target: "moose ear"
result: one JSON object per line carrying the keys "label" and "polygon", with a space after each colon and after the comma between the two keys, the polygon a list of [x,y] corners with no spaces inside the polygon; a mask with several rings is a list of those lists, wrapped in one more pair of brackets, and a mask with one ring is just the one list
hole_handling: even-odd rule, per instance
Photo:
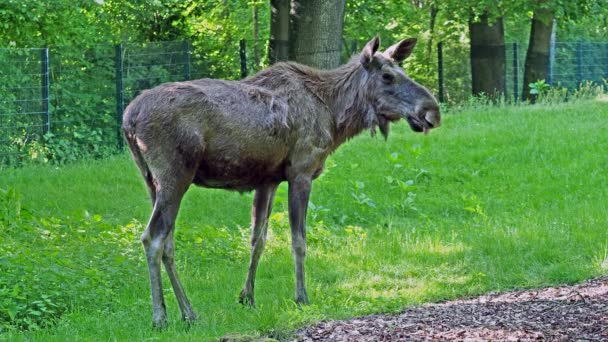
{"label": "moose ear", "polygon": [[416,38],[410,38],[403,40],[398,43],[393,45],[387,49],[384,53],[385,56],[393,60],[398,63],[400,63],[408,57],[412,53],[413,49],[416,44],[417,40]]}
{"label": "moose ear", "polygon": [[366,44],[362,51],[360,58],[360,61],[363,66],[367,68],[373,59],[374,54],[375,54],[378,49],[380,44],[380,40],[379,36],[376,36]]}

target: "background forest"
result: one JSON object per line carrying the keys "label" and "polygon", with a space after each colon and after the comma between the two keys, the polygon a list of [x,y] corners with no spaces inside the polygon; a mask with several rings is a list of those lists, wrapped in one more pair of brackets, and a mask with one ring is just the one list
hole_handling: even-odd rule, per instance
{"label": "background forest", "polygon": [[[608,32],[608,8],[604,0],[565,1],[561,0],[470,1],[400,0],[391,1],[343,0],[334,2],[277,0],[267,1],[224,0],[218,1],[171,0],[75,0],[31,1],[5,0],[0,3],[0,123],[0,168],[27,162],[69,162],[86,156],[101,157],[114,153],[122,144],[119,127],[122,108],[142,90],[164,82],[207,77],[237,79],[253,73],[278,60],[290,59],[319,67],[332,67],[345,61],[375,35],[379,35],[384,47],[408,37],[418,37],[418,46],[404,66],[410,77],[431,89],[445,105],[468,102],[473,94],[482,101],[499,98],[535,100],[535,95],[555,86],[554,97],[568,98],[568,91],[584,86],[585,91],[598,92],[608,76],[608,43],[603,43]],[[438,61],[438,43],[443,57]],[[548,68],[550,53],[553,63]]]}
{"label": "background forest", "polygon": [[[3,29],[0,33],[0,46],[33,48],[48,47],[59,48],[63,51],[86,51],[99,45],[134,42],[177,41],[187,39],[191,42],[195,56],[212,57],[227,53],[229,47],[234,47],[231,55],[236,54],[239,39],[252,41],[261,57],[257,69],[267,64],[267,44],[270,34],[271,1],[222,0],[215,1],[175,0],[75,0],[29,1],[5,0],[0,5],[0,20]],[[397,0],[389,1],[347,0],[344,15],[343,39],[349,43],[343,47],[348,52],[352,40],[357,41],[359,48],[377,33],[386,44],[411,36],[419,38],[422,47],[417,49],[409,72],[413,78],[432,78],[436,73],[436,64],[433,60],[436,42],[444,42],[447,48],[468,48],[470,41],[468,24],[486,20],[490,25],[501,19],[504,26],[504,41],[527,44],[535,11],[549,10],[556,21],[556,40],[562,42],[587,41],[605,41],[608,34],[608,7],[605,0],[566,1],[562,0],[519,0],[505,1],[495,0],[473,1]],[[223,77],[235,77],[225,69]]]}

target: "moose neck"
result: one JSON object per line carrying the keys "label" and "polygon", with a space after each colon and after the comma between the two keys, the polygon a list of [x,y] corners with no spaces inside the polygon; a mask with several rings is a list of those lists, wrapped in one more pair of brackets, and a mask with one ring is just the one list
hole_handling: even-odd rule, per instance
{"label": "moose neck", "polygon": [[241,82],[275,89],[289,82],[276,82],[275,79],[298,79],[307,90],[324,104],[332,114],[334,123],[333,132],[334,148],[366,129],[370,129],[373,131],[378,122],[369,97],[367,87],[368,73],[359,62],[359,58],[355,57],[350,62],[332,70],[319,70],[300,64],[292,62],[279,63]]}
{"label": "moose neck", "polygon": [[350,62],[332,70],[326,70],[318,72],[318,77],[313,87],[308,88],[325,103],[333,114],[335,123],[334,140],[335,147],[339,146],[340,144],[367,129],[373,129],[377,123],[376,116],[372,105],[367,97],[366,84],[368,79],[367,72],[359,62],[359,58],[354,58]]}

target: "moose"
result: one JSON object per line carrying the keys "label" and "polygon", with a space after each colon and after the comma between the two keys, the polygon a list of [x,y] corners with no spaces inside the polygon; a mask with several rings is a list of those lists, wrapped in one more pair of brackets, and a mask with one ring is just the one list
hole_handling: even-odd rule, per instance
{"label": "moose", "polygon": [[343,65],[333,70],[319,70],[293,62],[281,62],[240,81],[206,79],[162,84],[139,95],[125,108],[122,129],[133,157],[145,181],[153,207],[149,222],[141,237],[148,265],[153,309],[153,326],[162,327],[167,321],[161,278],[161,260],[167,272],[184,321],[196,320],[196,316],[177,274],[174,258],[174,237],[175,222],[182,198],[190,185],[244,192],[255,190],[251,218],[251,253],[248,271],[239,299],[242,304],[254,306],[254,286],[257,266],[265,245],[269,217],[278,185],[284,181],[288,181],[288,208],[295,268],[295,302],[307,305],[309,301],[305,285],[306,228],[305,221],[312,181],[322,173],[326,158],[343,143],[365,130],[375,134],[377,127],[386,140],[390,124],[404,118],[414,132],[426,132],[440,125],[441,118],[438,103],[428,90],[409,78],[400,65],[411,53],[416,43],[416,38],[405,39],[381,52],[379,36],[367,42],[362,52]]}

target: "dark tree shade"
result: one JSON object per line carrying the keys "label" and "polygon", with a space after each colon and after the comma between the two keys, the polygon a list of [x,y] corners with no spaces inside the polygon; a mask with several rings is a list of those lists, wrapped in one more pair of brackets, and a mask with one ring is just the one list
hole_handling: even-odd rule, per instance
{"label": "dark tree shade", "polygon": [[290,5],[291,7],[290,0],[270,0],[271,8],[270,40],[269,43],[269,60],[271,65],[279,61],[284,61],[289,58],[288,43],[289,37]]}
{"label": "dark tree shade", "polygon": [[472,82],[472,91],[473,95],[477,95],[483,92],[487,95],[492,96],[505,93],[505,74],[506,60],[504,40],[504,29],[502,17],[497,18],[490,26],[488,19],[488,14],[484,13],[480,17],[479,21],[474,22],[470,20],[469,24],[471,49],[470,54]]}

